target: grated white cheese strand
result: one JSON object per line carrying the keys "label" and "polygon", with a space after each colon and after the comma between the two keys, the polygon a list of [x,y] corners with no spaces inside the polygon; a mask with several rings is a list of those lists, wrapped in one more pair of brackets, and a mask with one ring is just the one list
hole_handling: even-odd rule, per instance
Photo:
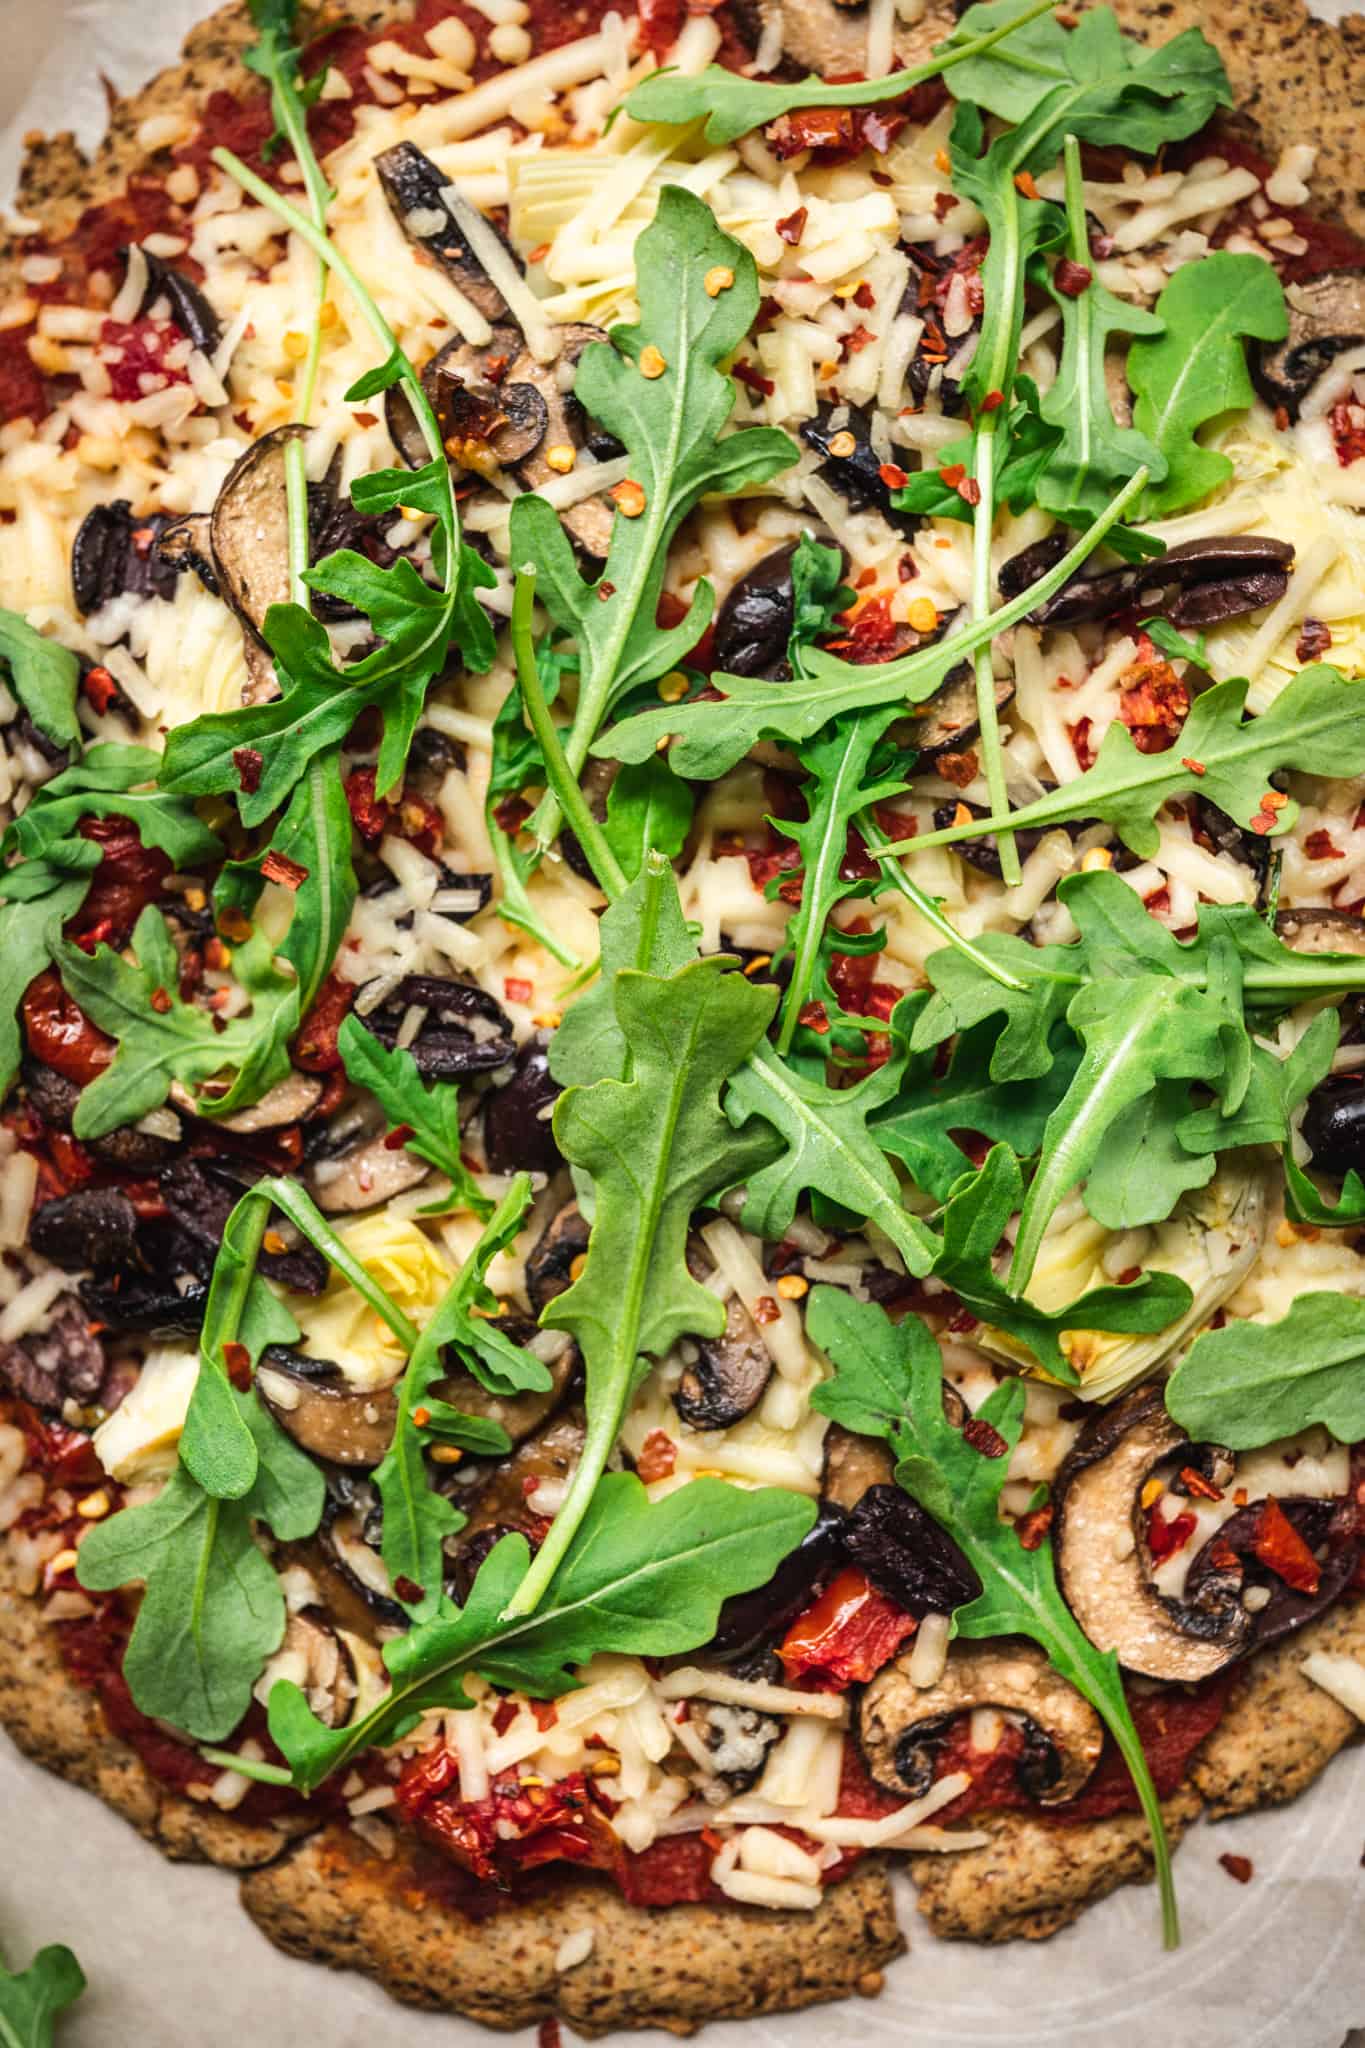
{"label": "grated white cheese strand", "polygon": [[[683,1666],[655,1680],[655,1689],[663,1699],[676,1701],[700,1696],[717,1703],[752,1707],[761,1712],[796,1715],[845,1724],[847,1717],[847,1703],[842,1697],[830,1694],[808,1693],[761,1681],[743,1681],[725,1672]],[[561,1702],[561,1714],[567,1711]]]}
{"label": "grated white cheese strand", "polygon": [[1301,1661],[1301,1669],[1306,1677],[1358,1719],[1365,1723],[1365,1665],[1359,1660],[1344,1654],[1315,1651]]}

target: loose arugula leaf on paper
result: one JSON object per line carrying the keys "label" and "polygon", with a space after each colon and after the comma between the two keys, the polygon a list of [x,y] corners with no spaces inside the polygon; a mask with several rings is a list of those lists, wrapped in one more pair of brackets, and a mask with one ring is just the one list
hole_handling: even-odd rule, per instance
{"label": "loose arugula leaf on paper", "polygon": [[1001,1456],[986,1456],[944,1417],[941,1362],[936,1342],[913,1314],[895,1326],[877,1304],[859,1303],[833,1288],[817,1287],[810,1297],[807,1329],[835,1367],[835,1379],[814,1390],[812,1404],[854,1432],[884,1439],[896,1458],[896,1479],[959,1546],[978,1577],[982,1591],[952,1615],[952,1634],[974,1639],[1023,1634],[1039,1644],[1056,1670],[1088,1700],[1105,1723],[1129,1771],[1151,1834],[1167,1946],[1178,1941],[1178,1921],[1169,1851],[1157,1794],[1128,1706],[1115,1656],[1096,1650],[1074,1620],[1057,1586],[1050,1542],[1025,1550],[1011,1522],[1001,1518],[1000,1501],[1011,1454],[1022,1433],[1025,1389],[1017,1378],[1000,1385],[976,1413],[1002,1440]]}
{"label": "loose arugula leaf on paper", "polygon": [[567,1330],[580,1344],[586,1367],[587,1427],[582,1455],[564,1502],[517,1596],[517,1612],[527,1612],[543,1595],[601,1476],[646,1361],[660,1357],[683,1334],[720,1335],[724,1306],[691,1276],[683,1254],[692,1214],[708,1196],[743,1179],[758,1149],[738,1138],[720,1107],[720,1087],[758,1044],[772,1016],[775,995],[713,959],[694,962],[665,979],[628,969],[614,975],[611,998],[628,1057],[626,1077],[568,1089],[555,1106],[553,1131],[566,1160],[593,1179],[595,1211],[584,1267],[571,1286],[549,1304],[542,1319],[547,1327]]}
{"label": "loose arugula leaf on paper", "polygon": [[[397,1596],[416,1623],[434,1616],[442,1600],[445,1537],[459,1530],[468,1517],[429,1484],[423,1449],[432,1414],[434,1384],[448,1372],[447,1349],[484,1385],[505,1394],[548,1389],[552,1377],[543,1363],[511,1342],[494,1321],[499,1304],[484,1278],[491,1260],[515,1239],[531,1201],[530,1176],[518,1174],[412,1351],[399,1390],[393,1441],[373,1477],[383,1508],[381,1553]],[[436,1401],[440,1413],[436,1434],[444,1441],[466,1440],[478,1421]],[[479,1447],[496,1452],[512,1448],[505,1431],[493,1424],[494,1436]]]}
{"label": "loose arugula leaf on paper", "polygon": [[0,2038],[7,2048],[53,2048],[57,2016],[79,1998],[86,1988],[86,1978],[73,1952],[65,1945],[50,1945],[39,1951],[24,1971],[10,1973],[0,1962]]}
{"label": "loose arugula leaf on paper", "polygon": [[1249,406],[1255,397],[1246,365],[1244,337],[1270,343],[1284,338],[1289,328],[1283,289],[1270,262],[1256,255],[1218,250],[1176,271],[1159,296],[1154,312],[1162,331],[1155,336],[1130,327],[1136,336],[1127,358],[1127,375],[1134,394],[1134,427],[1163,454],[1164,475],[1155,472],[1143,500],[1144,516],[1161,519],[1198,501],[1234,474],[1231,458],[1198,442],[1197,432],[1222,416]]}
{"label": "loose arugula leaf on paper", "polygon": [[280,1431],[254,1398],[230,1389],[230,1398],[253,1441],[258,1459],[256,1479],[240,1499],[220,1500],[204,1492],[187,1469],[179,1465],[156,1499],[92,1525],[80,1548],[77,1577],[89,1591],[108,1591],[140,1581],[145,1587],[122,1668],[136,1706],[201,1740],[220,1740],[231,1733],[250,1704],[252,1686],[285,1632],[285,1603],[276,1572],[254,1539],[253,1522],[264,1523],[280,1541],[301,1540],[314,1532],[320,1519],[325,1492],[322,1471]]}
{"label": "loose arugula leaf on paper", "polygon": [[470,1706],[461,1680],[472,1671],[536,1697],[556,1697],[575,1686],[574,1669],[607,1652],[650,1657],[678,1656],[711,1638],[724,1599],[764,1584],[813,1524],[814,1503],[774,1488],[743,1490],[713,1479],[692,1480],[652,1506],[634,1475],[614,1473],[603,1476],[538,1608],[519,1617],[510,1613],[531,1559],[522,1536],[506,1535],[485,1561],[462,1609],[445,1602],[434,1618],[384,1646],[393,1690],[372,1712],[345,1730],[328,1730],[310,1711],[299,1688],[283,1680],[273,1688],[268,1706],[271,1735],[292,1766],[296,1785],[308,1792],[372,1744],[399,1740],[428,1708]]}
{"label": "loose arugula leaf on paper", "polygon": [[1365,1301],[1340,1293],[1312,1292],[1298,1296],[1286,1317],[1271,1324],[1236,1319],[1199,1336],[1169,1378],[1166,1389],[1167,1410],[1193,1440],[1223,1443],[1235,1450],[1249,1450],[1297,1434],[1315,1424],[1323,1425],[1339,1442],[1356,1443],[1365,1435]]}
{"label": "loose arugula leaf on paper", "polygon": [[[708,206],[680,185],[664,186],[655,219],[635,243],[636,285],[641,314],[638,325],[614,329],[611,344],[592,344],[579,358],[574,395],[587,414],[624,445],[645,502],[637,518],[615,517],[606,561],[597,579],[585,581],[556,512],[532,492],[515,499],[510,516],[511,559],[536,565],[538,595],[556,626],[578,642],[579,685],[574,717],[562,740],[571,773],[579,774],[605,717],[630,691],[676,667],[695,645],[711,618],[711,586],[701,583],[685,618],[667,629],[655,623],[669,545],[681,521],[705,493],[726,495],[768,479],[795,461],[799,451],[787,435],[768,427],[748,427],[724,433],[735,401],[735,383],[721,368],[748,332],[760,306],[757,272],[750,252],[719,228]],[[543,845],[554,837],[560,807],[549,795],[530,827]],[[642,375],[637,364],[645,347],[655,348],[666,366],[655,378]],[[733,281],[715,290],[716,277],[728,273]]]}
{"label": "loose arugula leaf on paper", "polygon": [[338,1047],[349,1079],[375,1096],[405,1148],[434,1167],[452,1182],[447,1195],[423,1207],[420,1214],[437,1215],[462,1207],[485,1219],[492,1215],[494,1204],[478,1187],[462,1156],[458,1088],[450,1082],[424,1083],[411,1053],[402,1047],[386,1048],[352,1015],[343,1020],[338,1036]]}
{"label": "loose arugula leaf on paper", "polygon": [[1120,721],[1109,726],[1094,765],[1071,782],[1018,809],[893,843],[896,854],[1002,830],[1040,829],[1074,820],[1100,820],[1112,824],[1132,851],[1144,859],[1155,857],[1160,839],[1154,815],[1167,800],[1197,791],[1245,828],[1264,836],[1290,831],[1300,815],[1297,801],[1272,789],[1271,777],[1284,769],[1339,778],[1365,771],[1365,685],[1325,663],[1301,669],[1264,713],[1243,718],[1248,682],[1239,678],[1216,684],[1196,698],[1175,747],[1163,753],[1142,754]]}

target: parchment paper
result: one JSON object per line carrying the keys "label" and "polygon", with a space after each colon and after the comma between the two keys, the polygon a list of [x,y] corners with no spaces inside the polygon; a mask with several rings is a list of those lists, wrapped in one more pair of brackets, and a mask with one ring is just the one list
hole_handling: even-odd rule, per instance
{"label": "parchment paper", "polygon": [[[901,1921],[912,1951],[890,1970],[882,1999],[708,2029],[713,2048],[816,2048],[855,2037],[872,2048],[1231,2048],[1340,2048],[1350,2028],[1365,2025],[1365,1748],[1338,1759],[1311,1793],[1282,1811],[1194,1829],[1175,1854],[1185,1942],[1176,1956],[1162,1955],[1153,1888],[1128,1886],[1050,1942],[992,1949],[934,1941],[914,1908],[913,1887],[899,1878]],[[83,1962],[91,1988],[58,2031],[66,2048],[438,2048],[476,2048],[494,2038],[466,2021],[404,2011],[367,1982],[285,1959],[244,1918],[229,1873],[169,1864],[97,1801],[28,1764],[0,1737],[0,1950],[13,1968],[50,1940],[68,1941]],[[186,28],[209,9],[209,0],[0,0],[0,196],[9,198],[24,129],[72,127],[88,145],[105,123],[100,72],[127,90],[174,58]],[[1254,1877],[1242,1886],[1217,1861],[1229,1850],[1252,1859]],[[1316,12],[1334,20],[1347,11],[1345,0],[1320,0]],[[636,2035],[643,2048],[666,2048],[670,2035]]]}

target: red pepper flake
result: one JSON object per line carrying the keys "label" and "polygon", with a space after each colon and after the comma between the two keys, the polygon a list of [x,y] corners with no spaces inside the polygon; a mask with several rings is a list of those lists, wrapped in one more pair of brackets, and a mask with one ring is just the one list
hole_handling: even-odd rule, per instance
{"label": "red pepper flake", "polygon": [[252,794],[259,788],[263,769],[263,755],[255,748],[241,748],[233,751],[233,759],[238,775],[239,788],[243,793]]}
{"label": "red pepper flake", "polygon": [[405,1122],[394,1127],[383,1139],[383,1148],[393,1151],[402,1150],[415,1135],[414,1128]]}
{"label": "red pepper flake", "polygon": [[1224,1851],[1219,1857],[1219,1862],[1230,1877],[1240,1884],[1247,1884],[1253,1876],[1254,1868],[1252,1860],[1242,1855]]}
{"label": "red pepper flake", "polygon": [[948,488],[958,490],[966,476],[965,466],[961,463],[955,463],[941,467],[938,472],[940,479]]}
{"label": "red pepper flake", "polygon": [[808,207],[802,206],[776,223],[776,232],[780,238],[791,247],[799,246],[807,223],[808,215]]}
{"label": "red pepper flake", "polygon": [[1343,851],[1332,842],[1330,832],[1325,829],[1317,829],[1307,835],[1304,842],[1304,851],[1309,858],[1316,860],[1342,857]]}
{"label": "red pepper flake", "polygon": [[367,766],[355,770],[346,777],[344,788],[353,823],[367,847],[377,845],[389,827],[392,811],[391,802],[376,795],[377,772],[375,768]]}
{"label": "red pepper flake", "polygon": [[1266,791],[1260,799],[1261,807],[1266,810],[1277,812],[1285,807],[1289,801],[1288,795],[1272,789]]}
{"label": "red pepper flake", "polygon": [[407,1605],[414,1605],[421,1601],[424,1596],[424,1588],[406,1576],[400,1575],[394,1579],[394,1590],[398,1598]]}
{"label": "red pepper flake", "polygon": [[1049,1503],[1020,1517],[1015,1524],[1015,1532],[1022,1547],[1027,1551],[1036,1551],[1045,1539],[1054,1517],[1054,1506]]}
{"label": "red pepper flake", "polygon": [[646,1485],[671,1475],[676,1465],[677,1445],[664,1430],[655,1428],[646,1435],[636,1462],[636,1470],[639,1477]]}
{"label": "red pepper flake", "polygon": [[272,848],[266,854],[261,864],[261,873],[265,879],[284,887],[293,893],[309,878],[308,869]]}
{"label": "red pepper flake", "polygon": [[363,428],[369,429],[378,423],[378,415],[367,411],[355,411],[352,416],[355,423]]}
{"label": "red pepper flake", "polygon": [[963,1439],[985,1457],[995,1459],[1006,1455],[1009,1447],[1003,1435],[988,1421],[978,1416],[970,1416],[963,1426]]}
{"label": "red pepper flake", "polygon": [[745,362],[736,362],[732,367],[731,375],[749,390],[765,397],[773,395],[776,386],[773,381],[760,373],[752,364]]}
{"label": "red pepper flake", "polygon": [[891,489],[899,489],[904,488],[908,480],[907,472],[897,464],[887,462],[880,464],[878,473],[881,482]]}
{"label": "red pepper flake", "polygon": [[612,581],[604,578],[596,585],[596,594],[599,601],[606,602],[615,594],[616,586]]}
{"label": "red pepper flake", "polygon": [[227,1341],[222,1346],[224,1367],[231,1384],[240,1391],[248,1391],[251,1381],[251,1366],[250,1353],[244,1344],[234,1341]]}
{"label": "red pepper flake", "polygon": [[1168,1523],[1162,1516],[1159,1505],[1153,1511],[1148,1524],[1147,1541],[1153,1560],[1159,1563],[1182,1548],[1197,1527],[1197,1518],[1193,1512],[1184,1511]]}
{"label": "red pepper flake", "polygon": [[830,1027],[829,1020],[823,1003],[818,1001],[809,1001],[803,1005],[798,1014],[798,1023],[820,1034],[828,1033]]}
{"label": "red pepper flake", "polygon": [[876,307],[877,301],[871,285],[864,279],[859,284],[853,295],[853,304],[862,310],[870,310]]}
{"label": "red pepper flake", "polygon": [[1055,267],[1052,279],[1055,289],[1067,297],[1077,298],[1088,288],[1092,281],[1093,273],[1089,268],[1068,258],[1062,258]]}
{"label": "red pepper flake", "polygon": [[1274,830],[1276,819],[1274,812],[1261,810],[1248,820],[1248,828],[1260,836],[1265,836]]}
{"label": "red pepper flake", "polygon": [[1032,174],[1028,170],[1015,174],[1013,182],[1017,191],[1024,197],[1031,200],[1039,200],[1040,195]]}
{"label": "red pepper flake", "polygon": [[1319,1565],[1308,1545],[1273,1497],[1266,1501],[1259,1517],[1252,1548],[1258,1560],[1294,1590],[1312,1595],[1318,1592],[1321,1574]]}
{"label": "red pepper flake", "polygon": [[1188,715],[1191,700],[1187,684],[1177,676],[1170,662],[1158,657],[1140,658],[1127,666],[1119,677],[1119,716],[1142,754],[1166,752],[1174,743]]}
{"label": "red pepper flake", "polygon": [[87,698],[97,713],[103,715],[119,694],[119,686],[109,670],[101,665],[94,665],[86,673],[83,680],[83,688]]}
{"label": "red pepper flake", "polygon": [[1214,1501],[1221,1501],[1224,1497],[1223,1492],[1194,1467],[1186,1466],[1181,1469],[1180,1480],[1188,1496]]}
{"label": "red pepper flake", "polygon": [[859,589],[869,588],[877,583],[878,571],[873,567],[867,567],[857,577],[855,587]]}
{"label": "red pepper flake", "polygon": [[764,1326],[769,1325],[780,1319],[781,1311],[778,1301],[772,1296],[764,1294],[756,1299],[752,1312],[754,1322]]}
{"label": "red pepper flake", "polygon": [[504,994],[507,1001],[525,1003],[531,1001],[534,994],[534,986],[532,982],[518,977],[504,977]]}
{"label": "red pepper flake", "polygon": [[537,2048],[561,2048],[561,2030],[558,2020],[552,2016],[539,2022],[537,2037]]}
{"label": "red pepper flake", "polygon": [[158,987],[152,993],[149,999],[151,1008],[158,1014],[166,1014],[172,1009],[172,997],[164,987]]}
{"label": "red pepper flake", "polygon": [[997,389],[992,389],[981,400],[979,410],[983,413],[989,413],[998,409],[1004,402],[1004,393]]}
{"label": "red pepper flake", "polygon": [[850,356],[859,353],[875,342],[877,338],[876,334],[860,323],[856,328],[842,337],[839,346],[840,360],[846,360]]}
{"label": "red pepper flake", "polygon": [[1198,777],[1204,776],[1207,771],[1206,764],[1192,757],[1181,757],[1181,765],[1190,773]]}
{"label": "red pepper flake", "polygon": [[1303,621],[1295,650],[1297,660],[1302,663],[1314,662],[1330,649],[1332,642],[1332,631],[1322,620],[1309,616]]}

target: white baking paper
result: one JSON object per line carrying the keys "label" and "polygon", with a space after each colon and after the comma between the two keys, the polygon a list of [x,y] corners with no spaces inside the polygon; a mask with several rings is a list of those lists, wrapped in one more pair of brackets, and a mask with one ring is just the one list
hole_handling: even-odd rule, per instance
{"label": "white baking paper", "polygon": [[[1153,1888],[1127,1886],[1050,1942],[990,1948],[934,1941],[915,1909],[913,1886],[898,1877],[900,1915],[911,1953],[890,1968],[882,1998],[707,2029],[710,2048],[823,2048],[856,2040],[866,2048],[1337,2048],[1365,2018],[1365,1748],[1340,1757],[1308,1795],[1281,1811],[1193,1829],[1175,1855],[1185,1943],[1175,1956],[1162,1954]],[[368,1982],[285,1959],[244,1918],[229,1873],[168,1864],[99,1802],[26,1763],[0,1736],[0,1952],[13,1968],[44,1943],[64,1939],[78,1952],[91,1986],[59,2031],[62,2048],[475,2048],[492,2038],[472,2023],[400,2009]],[[210,9],[207,0],[0,0],[0,197],[9,198],[24,129],[72,127],[88,146],[104,127],[103,73],[126,91],[176,56],[185,28]],[[1251,1859],[1254,1876],[1242,1886],[1219,1866],[1227,1851]],[[1321,0],[1316,12],[1338,19],[1347,0]],[[663,2048],[673,2037],[653,2032],[634,2039]]]}

